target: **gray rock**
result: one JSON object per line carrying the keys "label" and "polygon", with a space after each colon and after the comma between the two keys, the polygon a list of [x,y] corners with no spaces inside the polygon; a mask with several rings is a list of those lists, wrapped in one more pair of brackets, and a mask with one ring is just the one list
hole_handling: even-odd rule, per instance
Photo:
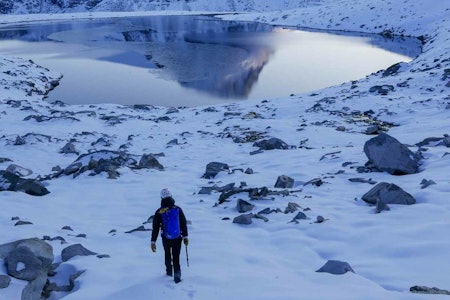
{"label": "gray rock", "polygon": [[270,150],[279,149],[284,150],[289,149],[289,145],[280,139],[276,138],[269,138],[271,139],[267,139],[257,142],[254,143],[253,146],[261,148],[259,149],[261,150]]}
{"label": "gray rock", "polygon": [[207,164],[205,172],[202,177],[202,178],[209,179],[213,179],[218,173],[222,171],[226,171],[229,172],[230,170],[229,166],[227,164],[219,162],[211,162]]}
{"label": "gray rock", "polygon": [[74,144],[70,142],[68,142],[62,149],[61,147],[60,153],[67,154],[74,154],[79,155],[79,153],[76,149]]}
{"label": "gray rock", "polygon": [[429,294],[435,294],[450,295],[450,291],[441,289],[434,287],[418,286],[414,286],[410,288],[410,290],[412,293]]}
{"label": "gray rock", "polygon": [[418,172],[419,164],[419,157],[412,152],[404,145],[394,138],[384,133],[382,133],[377,136],[367,141],[364,146],[364,151],[369,160],[378,170],[385,171],[394,175],[412,174]]}
{"label": "gray rock", "polygon": [[[45,242],[37,238],[21,240],[12,243],[6,244],[0,246],[0,258],[4,258],[8,274],[9,275],[15,278],[30,281],[36,279],[39,275],[48,273],[52,266],[52,263],[54,259],[53,248]],[[23,265],[23,268],[19,268],[18,265]]]}
{"label": "gray rock", "polygon": [[251,213],[247,214],[243,214],[233,219],[233,223],[245,225],[249,225],[253,223],[252,222],[253,214]]}
{"label": "gray rock", "polygon": [[371,87],[369,90],[370,93],[376,93],[382,95],[386,95],[390,92],[394,91],[395,90],[394,86],[390,85],[378,85]]}
{"label": "gray rock", "polygon": [[353,272],[354,274],[354,271],[350,265],[346,262],[339,261],[335,260],[328,260],[326,264],[316,271],[317,272],[324,272],[336,275],[340,275],[344,274],[348,272]]}
{"label": "gray rock", "polygon": [[259,214],[255,214],[254,213],[253,218],[260,219],[261,219],[265,222],[268,222],[269,220],[268,218],[263,216]]}
{"label": "gray rock", "polygon": [[50,293],[55,291],[58,292],[70,292],[74,289],[75,285],[75,280],[85,272],[85,270],[77,271],[72,267],[70,268],[74,270],[63,270],[69,274],[71,274],[68,279],[69,282],[68,285],[64,285],[60,286],[53,282],[48,282],[48,284],[45,288],[43,292],[43,296],[47,299],[50,295]]}
{"label": "gray rock", "polygon": [[16,175],[23,177],[29,176],[29,175],[33,174],[33,171],[29,169],[25,168],[15,164],[10,164],[5,170],[15,174]]}
{"label": "gray rock", "polygon": [[292,188],[294,185],[294,179],[286,175],[282,175],[278,177],[276,182],[274,186],[276,188]]}
{"label": "gray rock", "polygon": [[423,179],[420,184],[421,185],[421,189],[424,189],[431,185],[433,185],[437,183],[432,180],[429,180]]}
{"label": "gray rock", "polygon": [[450,135],[446,134],[444,134],[443,143],[447,148],[450,148]]}
{"label": "gray rock", "polygon": [[3,289],[8,287],[11,281],[11,278],[7,275],[0,275],[0,289]]}
{"label": "gray rock", "polygon": [[397,74],[399,70],[402,65],[401,63],[396,63],[388,68],[383,72],[382,77],[392,76]]}
{"label": "gray rock", "polygon": [[254,172],[252,168],[247,168],[244,173],[247,174],[251,175],[251,174],[255,173]]}
{"label": "gray rock", "polygon": [[91,251],[85,248],[80,244],[74,244],[63,249],[61,253],[61,258],[63,262],[65,262],[72,258],[76,256],[83,256],[96,255],[97,253]]}
{"label": "gray rock", "polygon": [[17,136],[15,141],[14,144],[15,145],[22,145],[26,144],[26,143],[25,139],[20,136]]}
{"label": "gray rock", "polygon": [[12,172],[0,170],[0,191],[6,191],[4,190],[13,191],[21,191],[34,196],[42,196],[50,193],[43,185],[43,184],[36,180],[22,178]]}
{"label": "gray rock", "polygon": [[48,278],[48,275],[45,273],[41,273],[33,280],[28,283],[22,291],[21,300],[31,300],[42,299],[41,296]]}
{"label": "gray rock", "polygon": [[385,204],[394,204],[411,205],[416,203],[415,198],[410,194],[406,192],[398,186],[392,183],[383,182],[378,184],[362,196],[362,200],[370,204],[376,205],[378,201],[382,201]]}
{"label": "gray rock", "polygon": [[300,208],[300,204],[299,206],[298,204],[293,202],[289,202],[287,207],[286,208],[284,212],[285,214],[289,213],[293,213],[294,212]]}
{"label": "gray rock", "polygon": [[372,125],[367,128],[365,132],[368,135],[375,135],[380,133],[381,131],[381,130],[380,126],[376,124],[377,125]]}
{"label": "gray rock", "polygon": [[377,213],[381,213],[383,211],[389,211],[390,209],[388,205],[382,201],[383,200],[378,199],[376,205],[376,207],[375,212]]}
{"label": "gray rock", "polygon": [[14,225],[15,226],[28,225],[32,225],[33,223],[29,221],[26,221],[21,220],[17,221]]}
{"label": "gray rock", "polygon": [[240,199],[237,200],[237,205],[236,207],[239,213],[243,213],[251,211],[255,206],[248,202],[244,200]]}
{"label": "gray rock", "polygon": [[298,212],[296,216],[289,222],[287,223],[294,223],[298,224],[299,222],[297,221],[302,220],[306,220],[307,218],[306,214],[305,214],[302,212]]}
{"label": "gray rock", "polygon": [[100,150],[80,155],[74,162],[64,169],[63,175],[69,175],[73,174],[74,178],[75,177],[87,171],[91,171],[91,175],[95,175],[104,172],[108,173],[109,178],[116,178],[120,175],[116,170],[121,167],[136,167],[137,162],[133,156],[121,151]]}
{"label": "gray rock", "polygon": [[138,168],[154,169],[161,170],[161,171],[165,169],[164,168],[159,162],[153,154],[144,154],[141,158],[138,164]]}
{"label": "gray rock", "polygon": [[349,178],[348,180],[352,182],[365,183],[367,183],[372,184],[372,185],[377,183],[378,182],[374,181],[370,178],[371,179],[361,178]]}

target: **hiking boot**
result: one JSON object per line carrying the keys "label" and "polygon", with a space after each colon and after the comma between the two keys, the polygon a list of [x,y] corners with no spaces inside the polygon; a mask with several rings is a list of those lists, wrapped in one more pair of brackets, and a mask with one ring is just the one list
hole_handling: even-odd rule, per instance
{"label": "hiking boot", "polygon": [[181,280],[181,273],[175,273],[174,280],[175,283],[179,283]]}
{"label": "hiking boot", "polygon": [[172,277],[173,276],[172,269],[166,269],[166,275]]}

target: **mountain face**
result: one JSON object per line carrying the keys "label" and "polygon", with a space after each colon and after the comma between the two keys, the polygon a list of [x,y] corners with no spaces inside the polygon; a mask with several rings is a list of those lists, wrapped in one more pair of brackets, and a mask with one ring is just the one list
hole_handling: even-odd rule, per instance
{"label": "mountain face", "polygon": [[211,11],[268,11],[301,7],[315,1],[301,0],[218,0],[213,1],[209,0],[138,0],[132,1],[110,0],[0,0],[0,14],[18,14],[41,13],[58,13],[73,12],[96,11],[128,11],[169,10],[183,10],[187,11],[194,10],[198,11],[202,10]]}

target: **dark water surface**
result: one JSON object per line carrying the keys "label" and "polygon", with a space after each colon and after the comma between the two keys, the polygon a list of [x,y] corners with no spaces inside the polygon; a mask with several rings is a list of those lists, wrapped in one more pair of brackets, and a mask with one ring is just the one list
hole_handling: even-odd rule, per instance
{"label": "dark water surface", "polygon": [[222,103],[244,99],[266,99],[306,92],[360,78],[401,61],[409,61],[420,53],[420,44],[418,40],[405,38],[389,39],[376,35],[350,35],[292,30],[256,23],[222,21],[211,17],[201,16],[154,16],[146,17],[121,18],[14,25],[0,28],[0,55],[13,55],[31,59],[37,63],[64,75],[60,85],[49,94],[49,101],[59,100],[71,104],[115,103],[122,104],[147,104],[169,106],[190,106]]}

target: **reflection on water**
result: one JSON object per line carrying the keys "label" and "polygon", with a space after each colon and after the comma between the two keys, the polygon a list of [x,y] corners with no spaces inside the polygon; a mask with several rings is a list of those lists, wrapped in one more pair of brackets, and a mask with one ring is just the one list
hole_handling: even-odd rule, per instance
{"label": "reflection on water", "polygon": [[289,30],[258,23],[227,22],[208,17],[165,17],[123,18],[95,21],[79,21],[15,26],[0,29],[0,54],[12,54],[28,57],[45,66],[63,73],[64,78],[59,87],[49,95],[50,100],[60,100],[70,103],[98,103],[111,102],[125,104],[144,103],[158,105],[185,105],[212,104],[231,99],[262,98],[282,96],[308,91],[362,77],[366,74],[385,68],[396,62],[408,60],[418,54],[420,43],[414,39],[394,40],[376,36],[356,36]]}

